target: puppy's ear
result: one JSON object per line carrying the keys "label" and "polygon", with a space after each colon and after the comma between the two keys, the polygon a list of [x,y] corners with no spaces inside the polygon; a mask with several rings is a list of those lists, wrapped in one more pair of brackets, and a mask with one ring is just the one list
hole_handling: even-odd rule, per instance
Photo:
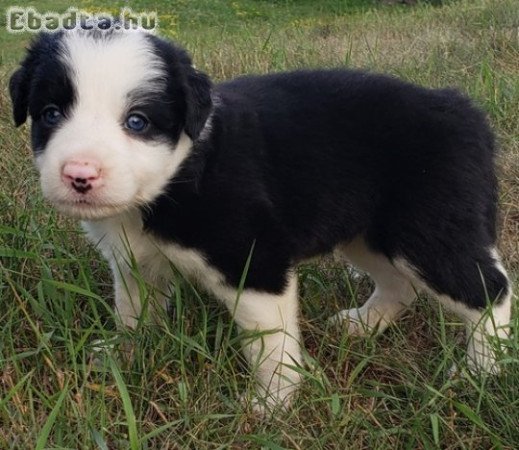
{"label": "puppy's ear", "polygon": [[9,81],[9,90],[12,102],[15,125],[20,126],[26,121],[28,114],[29,97],[33,75],[42,55],[50,54],[55,51],[63,32],[51,33],[40,33],[33,39],[27,49],[27,53],[25,58],[21,63],[20,68],[14,72]]}
{"label": "puppy's ear", "polygon": [[[208,118],[212,108],[211,91],[212,87],[212,83],[207,75],[195,69],[192,64],[191,58],[186,51],[173,43],[159,38],[153,35],[147,35],[147,38],[151,41],[157,55],[159,55],[165,63],[168,69],[172,84],[170,88],[174,90],[175,95],[179,94],[184,96],[185,102],[185,108],[184,131],[193,141],[198,138]],[[182,90],[182,94],[176,90],[179,88]],[[182,80],[180,85],[177,83],[179,79]]]}
{"label": "puppy's ear", "polygon": [[212,106],[211,93],[212,83],[207,75],[198,71],[191,66],[187,75],[186,84],[186,111],[185,132],[192,140],[196,140],[200,134],[210,114]]}
{"label": "puppy's ear", "polygon": [[9,83],[9,90],[13,107],[13,116],[16,127],[22,125],[27,119],[30,79],[29,74],[25,66],[21,66],[11,77]]}

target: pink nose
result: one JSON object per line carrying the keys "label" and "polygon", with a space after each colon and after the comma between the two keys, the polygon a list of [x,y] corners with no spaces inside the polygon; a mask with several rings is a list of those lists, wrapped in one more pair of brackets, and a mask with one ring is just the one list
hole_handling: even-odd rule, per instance
{"label": "pink nose", "polygon": [[83,194],[98,186],[100,182],[100,165],[96,160],[82,159],[81,159],[67,161],[62,169],[62,179],[66,184],[70,184],[73,189],[77,192]]}

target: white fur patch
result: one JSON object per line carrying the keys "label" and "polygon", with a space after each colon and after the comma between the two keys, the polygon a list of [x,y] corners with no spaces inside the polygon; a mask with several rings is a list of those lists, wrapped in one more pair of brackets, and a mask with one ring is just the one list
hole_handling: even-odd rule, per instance
{"label": "white fur patch", "polygon": [[[292,273],[285,291],[277,295],[246,289],[240,292],[226,283],[223,275],[206,261],[204,255],[199,252],[157,239],[142,230],[142,221],[138,212],[131,212],[115,217],[93,222],[84,222],[83,225],[90,239],[95,243],[110,262],[114,275],[117,313],[125,325],[135,327],[142,312],[139,287],[131,273],[131,260],[137,261],[139,271],[145,280],[163,290],[172,274],[171,263],[185,276],[196,281],[206,290],[223,302],[240,328],[246,331],[265,333],[247,340],[243,347],[245,356],[255,372],[260,392],[269,404],[283,404],[287,406],[300,380],[298,372],[289,366],[302,364],[298,315],[297,275]],[[254,406],[258,410],[262,406],[255,401]]]}
{"label": "white fur patch", "polygon": [[343,323],[348,327],[349,334],[358,335],[369,335],[374,331],[381,332],[402,314],[408,306],[412,303],[416,296],[414,289],[408,278],[398,271],[395,267],[384,255],[376,253],[370,250],[360,237],[348,244],[338,246],[334,252],[335,257],[345,258],[356,267],[368,273],[375,283],[375,290],[366,302],[360,307],[341,311],[330,318],[330,324],[339,325]]}

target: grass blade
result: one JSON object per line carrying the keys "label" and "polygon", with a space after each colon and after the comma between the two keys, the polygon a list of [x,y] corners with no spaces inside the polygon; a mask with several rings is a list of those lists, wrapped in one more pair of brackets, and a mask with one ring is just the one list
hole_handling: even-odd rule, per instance
{"label": "grass blade", "polygon": [[51,430],[54,424],[63,402],[68,392],[68,384],[66,384],[63,389],[55,405],[45,423],[41,431],[35,446],[35,450],[43,450],[46,444]]}
{"label": "grass blade", "polygon": [[110,368],[116,382],[117,387],[119,391],[126,417],[128,428],[128,432],[130,444],[130,448],[133,450],[140,450],[137,428],[136,419],[129,393],[120,371],[114,359],[110,357],[109,360]]}

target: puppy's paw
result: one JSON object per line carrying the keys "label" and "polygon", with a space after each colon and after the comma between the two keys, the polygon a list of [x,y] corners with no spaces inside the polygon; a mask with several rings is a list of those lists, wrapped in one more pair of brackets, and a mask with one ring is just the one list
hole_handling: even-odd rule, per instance
{"label": "puppy's paw", "polygon": [[288,381],[281,386],[275,383],[276,389],[268,388],[262,385],[256,385],[256,389],[252,392],[252,396],[246,392],[240,396],[240,401],[245,408],[251,410],[256,415],[260,417],[269,417],[276,413],[288,412],[297,393],[297,387],[300,381],[299,375],[296,380]]}
{"label": "puppy's paw", "polygon": [[501,372],[501,368],[493,355],[487,355],[483,357],[479,356],[476,360],[470,357],[467,357],[467,368],[470,373],[475,376],[497,375]]}
{"label": "puppy's paw", "polygon": [[376,329],[367,324],[358,309],[347,309],[339,312],[328,319],[328,325],[335,327],[342,327],[346,326],[348,334],[354,336],[371,336]]}
{"label": "puppy's paw", "polygon": [[461,379],[466,378],[470,375],[477,378],[489,376],[495,376],[501,374],[501,368],[494,358],[490,358],[484,361],[483,366],[481,361],[475,361],[471,358],[467,358],[466,365],[462,365],[468,370],[462,370],[462,368],[455,363],[449,368],[447,374],[450,379]]}
{"label": "puppy's paw", "polygon": [[258,396],[250,397],[244,393],[240,397],[240,402],[246,409],[250,409],[258,418],[267,418],[277,412],[286,412],[289,410],[291,403],[291,399],[286,398],[284,399],[275,398],[271,396],[263,397]]}
{"label": "puppy's paw", "polygon": [[270,409],[264,400],[257,397],[251,398],[245,394],[243,394],[238,398],[243,407],[247,410],[251,410],[254,414],[260,418],[264,418],[268,416]]}

